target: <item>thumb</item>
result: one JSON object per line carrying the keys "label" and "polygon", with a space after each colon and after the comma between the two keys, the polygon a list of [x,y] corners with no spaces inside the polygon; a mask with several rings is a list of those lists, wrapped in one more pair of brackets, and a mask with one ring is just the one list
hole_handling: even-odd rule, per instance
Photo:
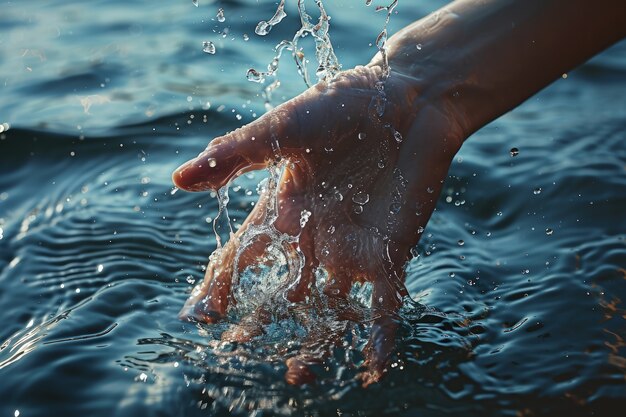
{"label": "thumb", "polygon": [[272,161],[280,160],[290,148],[292,151],[297,123],[290,110],[290,106],[283,105],[253,122],[226,135],[214,139],[205,150],[195,158],[187,162],[175,170],[172,177],[174,184],[179,188],[189,191],[217,190],[225,185],[234,178],[248,171],[264,168]]}

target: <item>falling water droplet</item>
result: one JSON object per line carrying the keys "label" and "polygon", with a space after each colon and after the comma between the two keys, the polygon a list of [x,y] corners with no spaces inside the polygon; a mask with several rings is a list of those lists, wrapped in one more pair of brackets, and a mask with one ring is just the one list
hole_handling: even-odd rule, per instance
{"label": "falling water droplet", "polygon": [[551,228],[547,228],[546,231],[546,235],[551,235],[553,234],[553,230]]}
{"label": "falling water droplet", "polygon": [[537,195],[541,193],[542,189],[541,187],[538,187],[533,190],[533,194]]}
{"label": "falling water droplet", "polygon": [[262,73],[259,72],[252,68],[250,68],[247,72],[246,77],[248,80],[253,82],[260,83],[264,81],[265,79]]}
{"label": "falling water droplet", "polygon": [[219,8],[217,13],[216,17],[219,22],[223,22],[225,21],[224,10],[221,8]]}
{"label": "falling water droplet", "polygon": [[269,22],[264,21],[260,21],[256,27],[254,32],[258,35],[263,36],[267,35],[271,30],[272,26],[267,23]]}
{"label": "falling water droplet", "polygon": [[510,153],[511,157],[514,157],[518,155],[519,153],[519,149],[515,147],[513,147],[512,149],[511,147]]}
{"label": "falling water droplet", "polygon": [[203,52],[204,52],[208,54],[215,54],[216,50],[215,45],[210,41],[203,41]]}

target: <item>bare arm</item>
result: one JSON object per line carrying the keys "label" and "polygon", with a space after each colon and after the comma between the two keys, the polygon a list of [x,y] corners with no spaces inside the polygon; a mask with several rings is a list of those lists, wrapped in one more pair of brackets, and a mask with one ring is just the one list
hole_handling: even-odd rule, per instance
{"label": "bare arm", "polygon": [[[445,99],[462,115],[467,136],[516,106],[570,70],[626,36],[626,3],[622,0],[458,0],[401,30],[388,40],[388,52],[392,70],[414,78],[418,85],[426,82],[430,85],[422,91],[434,100]],[[376,56],[370,65],[379,65],[381,56]]]}

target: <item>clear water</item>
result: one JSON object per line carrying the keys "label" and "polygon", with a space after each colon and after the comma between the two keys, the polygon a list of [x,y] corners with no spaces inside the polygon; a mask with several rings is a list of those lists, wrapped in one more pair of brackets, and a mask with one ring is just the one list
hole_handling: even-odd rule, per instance
{"label": "clear water", "polygon": [[[272,18],[278,3],[267,1],[206,1],[149,2],[144,0],[83,2],[44,1],[0,3],[0,123],[10,123],[11,129],[0,134],[0,399],[0,416],[67,415],[372,415],[608,415],[626,403],[624,321],[626,251],[623,216],[625,209],[626,43],[616,45],[483,130],[466,143],[452,167],[436,211],[410,265],[406,284],[417,304],[407,306],[388,377],[365,391],[354,379],[359,345],[336,349],[315,386],[293,387],[284,383],[284,357],[304,330],[301,323],[284,321],[259,344],[235,345],[218,341],[225,325],[199,327],[179,321],[176,316],[194,283],[202,279],[204,264],[217,242],[207,218],[216,216],[218,202],[208,195],[172,192],[170,171],[202,149],[209,139],[253,119],[265,110],[264,87],[246,80],[248,68],[264,68],[274,55],[273,47],[282,39],[290,39],[300,26],[294,4],[286,3],[287,17],[263,38],[253,33],[259,20]],[[327,1],[334,49],[344,68],[367,62],[377,50],[375,41],[386,17],[360,1]],[[229,215],[236,225],[244,219],[256,197],[260,176],[241,178],[230,190]],[[411,4],[400,2],[389,22],[389,33],[446,3],[425,0]],[[293,65],[281,65],[281,86],[272,92],[274,104],[299,93],[305,86]],[[216,54],[203,53],[203,41],[213,42]],[[334,323],[320,318],[321,329]],[[354,339],[367,330],[356,327]],[[216,17],[222,7],[224,23]]]}

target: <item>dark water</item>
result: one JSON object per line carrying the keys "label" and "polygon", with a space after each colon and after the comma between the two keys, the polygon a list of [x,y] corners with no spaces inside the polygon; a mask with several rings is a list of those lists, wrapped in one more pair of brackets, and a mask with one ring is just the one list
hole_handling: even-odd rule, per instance
{"label": "dark water", "polygon": [[[0,123],[9,122],[13,129],[0,135],[0,416],[83,415],[95,416],[134,415],[362,415],[373,416],[618,415],[626,404],[626,254],[624,214],[626,210],[626,42],[619,43],[475,135],[466,143],[453,165],[438,206],[409,268],[407,284],[414,299],[426,308],[407,308],[388,377],[365,391],[354,379],[359,354],[338,348],[315,387],[289,387],[284,381],[283,355],[268,342],[260,346],[237,346],[218,342],[221,326],[200,328],[175,318],[194,281],[198,282],[215,240],[206,218],[215,216],[217,202],[206,194],[171,193],[170,171],[201,150],[209,139],[264,112],[258,85],[244,80],[248,67],[263,68],[272,57],[271,47],[297,30],[293,6],[288,6],[289,17],[266,38],[253,35],[257,21],[270,18],[276,5],[272,1],[201,1],[197,10],[190,1],[155,2],[143,0],[74,2],[51,0],[0,2]],[[368,61],[384,18],[358,1],[327,1],[337,54],[345,68]],[[230,216],[241,223],[256,195],[257,178],[242,178],[231,191]],[[443,1],[402,2],[391,22],[392,31],[443,5]],[[291,63],[281,67],[283,84],[276,96],[292,97],[304,88]],[[212,56],[201,52],[202,40],[213,40],[218,52]],[[218,6],[225,8],[226,22],[214,20]],[[519,147],[519,156],[510,157],[510,148]]]}

